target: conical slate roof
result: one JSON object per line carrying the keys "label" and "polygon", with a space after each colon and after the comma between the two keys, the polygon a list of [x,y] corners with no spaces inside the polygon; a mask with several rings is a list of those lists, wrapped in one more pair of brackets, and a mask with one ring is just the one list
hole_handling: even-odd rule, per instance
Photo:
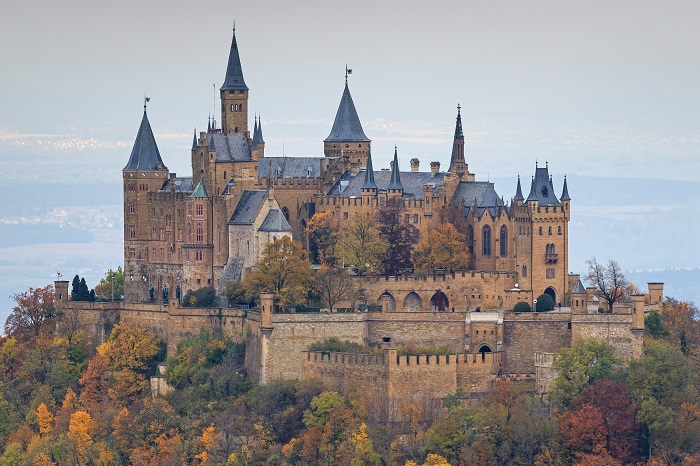
{"label": "conical slate roof", "polygon": [[209,197],[206,189],[204,183],[200,180],[198,184],[194,190],[192,194],[192,197],[203,198]]}
{"label": "conical slate roof", "polygon": [[223,85],[219,90],[249,90],[244,81],[241,63],[237,46],[237,42],[234,30],[225,79]]}
{"label": "conical slate roof", "polygon": [[378,189],[375,181],[372,162],[371,156],[371,152],[368,152],[368,158],[365,176],[364,182],[361,189]]}
{"label": "conical slate roof", "polygon": [[514,200],[519,201],[523,201],[524,199],[522,192],[520,178],[519,174],[518,177],[516,192],[514,199]]}
{"label": "conical slate roof", "polygon": [[403,187],[401,183],[398,162],[397,150],[395,146],[395,151],[394,158],[391,171],[391,179],[387,189],[391,190],[403,190]]}
{"label": "conical slate roof", "polygon": [[541,205],[555,205],[559,203],[555,195],[551,179],[548,172],[548,167],[536,167],[535,175],[532,182],[530,194],[527,199],[527,202],[532,201],[537,201]]}
{"label": "conical slate roof", "polygon": [[568,192],[568,189],[566,176],[565,175],[563,189],[561,198],[559,199],[562,201],[570,201],[571,199]]}
{"label": "conical slate roof", "polygon": [[162,161],[152,130],[145,109],[143,116],[133,148],[128,162],[123,170],[167,170]]}
{"label": "conical slate roof", "polygon": [[324,142],[370,142],[363,130],[348,87],[346,82],[345,87],[332,129],[329,135]]}
{"label": "conical slate roof", "polygon": [[459,105],[458,108],[458,115],[457,115],[452,154],[451,153],[450,168],[457,162],[464,162],[464,159],[459,147],[458,143],[464,141],[464,137],[462,128],[461,113]]}
{"label": "conical slate roof", "polygon": [[195,128],[194,132],[192,148],[192,150],[196,150],[198,146],[197,135],[196,130]]}

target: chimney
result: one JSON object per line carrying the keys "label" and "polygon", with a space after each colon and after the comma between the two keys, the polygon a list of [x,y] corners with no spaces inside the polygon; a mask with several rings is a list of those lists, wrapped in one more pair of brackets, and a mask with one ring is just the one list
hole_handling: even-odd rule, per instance
{"label": "chimney", "polygon": [[419,170],[419,160],[416,158],[414,158],[410,160],[410,165],[412,173],[413,172],[418,172]]}
{"label": "chimney", "polygon": [[431,174],[435,175],[437,173],[440,171],[440,162],[434,161],[435,162],[431,162],[430,167],[431,165]]}
{"label": "chimney", "polygon": [[170,173],[169,176],[169,180],[170,184],[171,192],[175,193],[176,183],[176,173]]}

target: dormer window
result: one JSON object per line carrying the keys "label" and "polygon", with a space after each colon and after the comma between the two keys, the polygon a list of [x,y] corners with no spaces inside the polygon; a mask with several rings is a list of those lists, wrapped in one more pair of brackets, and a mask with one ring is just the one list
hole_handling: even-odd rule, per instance
{"label": "dormer window", "polygon": [[548,190],[547,186],[543,186],[541,190],[543,197],[548,197]]}
{"label": "dormer window", "polygon": [[313,167],[308,167],[307,170],[307,177],[311,177],[313,169],[311,168]]}
{"label": "dormer window", "polygon": [[282,175],[282,167],[279,166],[275,168],[275,172],[276,176],[281,177]]}

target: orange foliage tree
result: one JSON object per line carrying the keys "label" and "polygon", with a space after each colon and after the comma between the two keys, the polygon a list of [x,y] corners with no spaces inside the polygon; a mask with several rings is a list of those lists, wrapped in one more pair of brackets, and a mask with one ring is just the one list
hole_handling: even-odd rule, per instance
{"label": "orange foliage tree", "polygon": [[45,322],[52,318],[55,311],[54,302],[54,293],[52,285],[48,285],[42,288],[31,288],[27,291],[11,295],[16,304],[7,319],[4,328],[6,334],[20,338],[38,337]]}
{"label": "orange foliage tree", "polygon": [[449,272],[457,269],[467,269],[471,261],[471,257],[466,246],[466,236],[455,228],[451,223],[444,222],[423,236],[413,256],[414,264],[416,268],[425,272],[431,272],[437,269],[447,269]]}

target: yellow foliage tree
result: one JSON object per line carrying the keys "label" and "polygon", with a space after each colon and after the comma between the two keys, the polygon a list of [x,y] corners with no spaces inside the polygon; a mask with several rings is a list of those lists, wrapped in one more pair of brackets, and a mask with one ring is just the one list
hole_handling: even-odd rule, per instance
{"label": "yellow foliage tree", "polygon": [[77,460],[80,465],[88,464],[89,462],[88,450],[92,443],[93,420],[89,413],[82,411],[77,411],[71,415],[69,427],[69,438],[75,442],[77,454]]}
{"label": "yellow foliage tree", "polygon": [[32,464],[34,466],[55,466],[56,464],[55,462],[51,461],[51,459],[46,453],[42,452],[40,452],[35,456],[33,461]]}
{"label": "yellow foliage tree", "polygon": [[425,272],[431,272],[437,269],[444,269],[451,271],[458,269],[466,269],[470,266],[471,257],[466,246],[466,236],[455,228],[451,223],[446,222],[441,224],[423,236],[413,256],[414,264],[416,268]]}
{"label": "yellow foliage tree", "polygon": [[216,438],[215,427],[212,423],[211,425],[203,429],[202,434],[200,437],[200,444],[202,448],[202,452],[194,457],[200,460],[202,465],[207,464],[209,456],[216,443]]}
{"label": "yellow foliage tree", "polygon": [[381,464],[381,456],[374,450],[372,441],[369,438],[366,432],[366,425],[363,421],[359,426],[356,431],[353,432],[351,439],[354,449],[353,455],[351,461],[351,466],[356,466],[377,465]]}
{"label": "yellow foliage tree", "polygon": [[381,236],[374,217],[371,213],[358,213],[351,218],[349,222],[344,225],[337,248],[339,256],[345,264],[352,264],[357,270],[361,274],[378,272],[381,267],[381,262],[383,255],[387,249],[387,245]]}
{"label": "yellow foliage tree", "polygon": [[439,455],[435,454],[429,454],[422,466],[451,466],[449,462],[443,457]]}
{"label": "yellow foliage tree", "polygon": [[53,428],[54,415],[50,412],[44,403],[41,403],[37,409],[37,416],[39,427],[40,433],[42,436],[49,435]]}
{"label": "yellow foliage tree", "polygon": [[336,247],[339,235],[339,227],[332,212],[316,213],[311,219],[308,224],[308,234],[312,244],[312,248],[317,251],[319,263],[334,263],[337,261],[336,254]]}

